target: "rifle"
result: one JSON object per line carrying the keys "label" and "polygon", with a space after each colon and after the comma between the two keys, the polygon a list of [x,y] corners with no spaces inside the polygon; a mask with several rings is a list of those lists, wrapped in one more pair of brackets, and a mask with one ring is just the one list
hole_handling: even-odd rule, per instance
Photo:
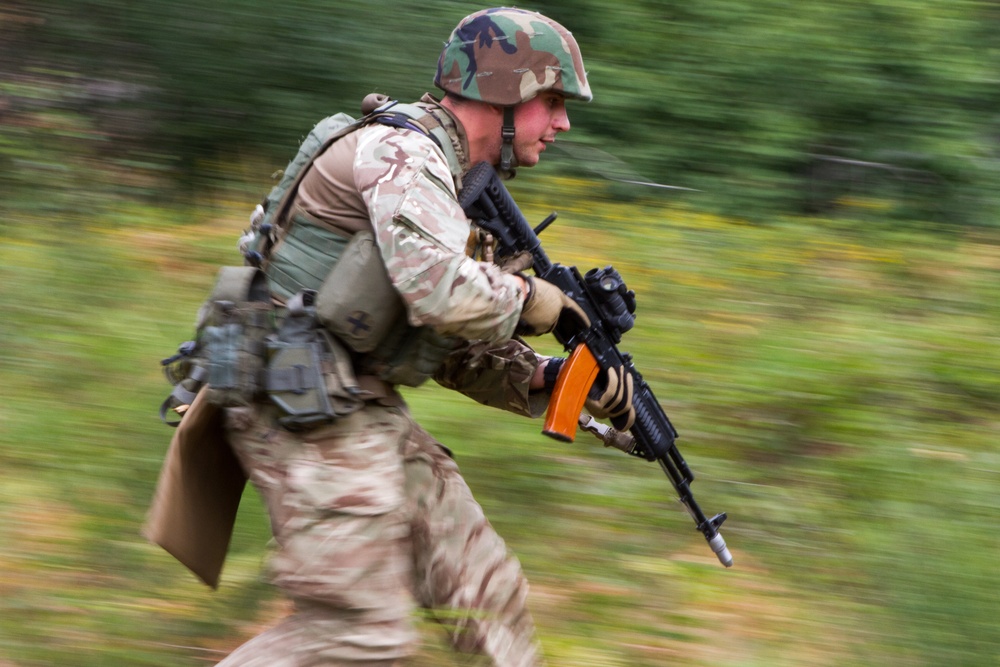
{"label": "rifle", "polygon": [[[553,213],[534,230],[528,223],[491,165],[482,161],[465,174],[459,202],[467,216],[492,235],[497,243],[495,257],[500,260],[526,253],[530,254],[534,271],[538,277],[557,286],[585,312],[590,321],[589,327],[573,318],[563,318],[552,333],[570,354],[558,376],[546,416],[543,433],[558,440],[572,442],[578,425],[600,437],[606,444],[660,465],[712,550],[726,568],[732,566],[732,558],[718,529],[728,516],[724,512],[707,519],[689,488],[695,477],[675,445],[678,434],[648,385],[635,367],[630,354],[619,351],[620,337],[634,325],[635,294],[627,288],[619,273],[611,266],[591,270],[582,276],[576,267],[553,263],[542,249],[538,234],[556,218]],[[627,435],[581,414],[587,395],[600,372],[623,367],[633,378],[635,420]]]}

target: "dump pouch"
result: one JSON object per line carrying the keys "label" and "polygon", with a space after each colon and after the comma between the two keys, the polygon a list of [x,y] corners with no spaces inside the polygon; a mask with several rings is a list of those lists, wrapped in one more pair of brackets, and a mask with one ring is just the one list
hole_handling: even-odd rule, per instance
{"label": "dump pouch", "polygon": [[370,353],[386,336],[392,327],[405,317],[405,311],[401,298],[391,283],[372,232],[364,231],[355,233],[319,289],[316,299],[316,313],[321,324],[356,352]]}

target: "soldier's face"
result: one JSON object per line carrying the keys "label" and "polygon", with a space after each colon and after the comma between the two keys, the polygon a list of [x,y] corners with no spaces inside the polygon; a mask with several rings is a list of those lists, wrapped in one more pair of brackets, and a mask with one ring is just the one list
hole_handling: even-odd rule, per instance
{"label": "soldier's face", "polygon": [[554,92],[544,92],[525,103],[518,105],[515,109],[515,127],[514,150],[517,166],[530,167],[538,163],[541,154],[549,143],[553,142],[558,133],[567,131],[571,128],[563,96]]}

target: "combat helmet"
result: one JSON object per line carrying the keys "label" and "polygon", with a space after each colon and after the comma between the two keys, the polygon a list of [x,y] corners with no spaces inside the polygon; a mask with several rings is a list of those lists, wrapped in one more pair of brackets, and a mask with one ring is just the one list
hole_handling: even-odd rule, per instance
{"label": "combat helmet", "polygon": [[509,170],[512,157],[513,123],[513,107],[547,91],[555,91],[569,98],[590,101],[592,97],[578,44],[573,36],[565,27],[539,13],[515,8],[500,7],[478,11],[462,19],[452,33],[439,58],[434,84],[448,94],[504,107],[504,141],[501,162],[501,170]]}
{"label": "combat helmet", "polygon": [[440,56],[434,84],[443,90],[461,97],[504,106],[515,105],[530,100],[540,92],[553,90],[575,99],[590,101],[592,97],[577,41],[565,27],[539,13],[520,9],[502,7],[479,11],[464,18],[453,31]]}

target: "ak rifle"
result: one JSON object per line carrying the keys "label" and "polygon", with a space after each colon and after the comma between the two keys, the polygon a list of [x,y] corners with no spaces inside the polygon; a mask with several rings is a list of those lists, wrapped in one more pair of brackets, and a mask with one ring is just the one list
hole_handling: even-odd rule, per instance
{"label": "ak rifle", "polygon": [[[660,465],[712,550],[726,567],[732,566],[732,557],[719,530],[727,515],[723,512],[707,519],[689,488],[695,477],[675,445],[677,433],[652,391],[634,365],[630,354],[619,351],[620,337],[634,325],[635,297],[614,268],[592,269],[582,276],[576,267],[553,263],[542,249],[538,233],[554,220],[554,213],[534,230],[524,217],[492,166],[485,162],[478,164],[463,176],[463,186],[459,202],[468,217],[493,236],[496,242],[495,259],[500,260],[528,253],[534,272],[539,278],[557,286],[585,312],[591,323],[586,326],[575,318],[563,318],[552,333],[570,355],[559,374],[547,411],[543,433],[561,441],[573,441],[578,424],[601,438],[606,444]],[[600,372],[621,368],[631,375],[634,383],[633,403],[635,420],[628,433],[622,433],[581,413],[589,391]]]}

